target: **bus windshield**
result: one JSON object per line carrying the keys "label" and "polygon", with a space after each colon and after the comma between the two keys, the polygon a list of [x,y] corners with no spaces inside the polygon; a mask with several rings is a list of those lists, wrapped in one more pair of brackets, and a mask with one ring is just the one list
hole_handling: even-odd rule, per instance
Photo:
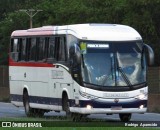
{"label": "bus windshield", "polygon": [[100,86],[129,86],[140,84],[146,82],[146,66],[145,57],[142,50],[143,50],[143,44],[141,41],[125,42],[94,42],[89,41],[85,42],[81,42],[80,45],[82,56],[83,63],[82,64],[82,72],[83,82],[86,83],[95,85]]}

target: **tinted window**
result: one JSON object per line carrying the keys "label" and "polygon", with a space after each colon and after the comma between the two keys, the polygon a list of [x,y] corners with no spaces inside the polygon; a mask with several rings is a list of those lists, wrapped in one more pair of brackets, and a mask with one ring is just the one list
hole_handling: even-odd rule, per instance
{"label": "tinted window", "polygon": [[18,44],[18,39],[13,39],[12,44],[12,52],[18,52],[19,49]]}
{"label": "tinted window", "polygon": [[48,54],[48,58],[55,58],[55,38],[54,37],[50,37],[49,40],[49,47]]}
{"label": "tinted window", "polygon": [[18,61],[19,57],[19,39],[12,39],[11,42],[11,55],[10,55],[13,60]]}
{"label": "tinted window", "polygon": [[59,44],[59,49],[58,60],[61,61],[65,61],[66,59],[66,52],[65,39],[64,37],[61,37],[60,40],[57,41],[59,41],[58,46]]}
{"label": "tinted window", "polygon": [[25,60],[26,52],[26,40],[27,39],[23,38],[19,41],[21,41],[20,45],[21,43],[20,48],[20,53],[21,51],[20,56],[20,60],[23,60],[21,61]]}
{"label": "tinted window", "polygon": [[36,58],[36,38],[32,38],[31,41],[30,51],[30,55],[29,60],[35,60]]}
{"label": "tinted window", "polygon": [[42,38],[38,38],[37,46],[38,48],[37,47],[38,50],[37,59],[40,61],[44,59],[45,57],[45,38],[41,37]]}

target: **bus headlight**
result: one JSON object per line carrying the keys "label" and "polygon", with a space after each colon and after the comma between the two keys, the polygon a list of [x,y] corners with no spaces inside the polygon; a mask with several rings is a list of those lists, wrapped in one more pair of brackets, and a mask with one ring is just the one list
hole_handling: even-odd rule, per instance
{"label": "bus headlight", "polygon": [[93,100],[91,99],[94,99],[99,98],[92,95],[88,94],[84,92],[79,91],[80,95],[85,98]]}
{"label": "bus headlight", "polygon": [[91,111],[92,107],[91,105],[87,105],[86,107],[89,111],[90,109]]}
{"label": "bus headlight", "polygon": [[142,100],[146,98],[147,98],[147,94],[144,94],[142,93],[134,98]]}

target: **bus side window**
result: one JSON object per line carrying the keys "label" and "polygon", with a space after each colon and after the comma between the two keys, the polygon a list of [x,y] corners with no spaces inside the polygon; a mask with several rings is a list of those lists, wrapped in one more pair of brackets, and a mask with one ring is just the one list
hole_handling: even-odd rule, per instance
{"label": "bus side window", "polygon": [[50,38],[46,37],[43,39],[45,40],[45,44],[44,55],[44,60],[46,61],[48,57],[49,47],[49,39]]}
{"label": "bus side window", "polygon": [[27,45],[26,43],[26,53],[25,60],[28,61],[30,56],[30,52],[31,44],[31,38],[27,38],[26,41]]}
{"label": "bus side window", "polygon": [[58,61],[66,61],[66,42],[65,37],[60,37],[58,41],[59,42],[58,45],[59,46],[58,49],[59,50],[58,53]]}
{"label": "bus side window", "polygon": [[31,38],[31,42],[30,51],[29,60],[31,61],[35,61],[36,59],[36,38]]}
{"label": "bus side window", "polygon": [[18,43],[19,39],[15,38],[16,39],[12,39],[11,42],[11,57],[14,61],[18,61],[19,57],[19,41]]}
{"label": "bus side window", "polygon": [[37,60],[40,61],[44,60],[45,56],[45,38],[44,37],[40,37],[39,39],[38,37],[37,48]]}
{"label": "bus side window", "polygon": [[49,39],[49,43],[48,54],[48,58],[52,58],[55,59],[55,37],[50,37]]}
{"label": "bus side window", "polygon": [[21,61],[25,61],[26,53],[26,38],[23,38],[19,40],[21,41],[20,44],[20,59]]}

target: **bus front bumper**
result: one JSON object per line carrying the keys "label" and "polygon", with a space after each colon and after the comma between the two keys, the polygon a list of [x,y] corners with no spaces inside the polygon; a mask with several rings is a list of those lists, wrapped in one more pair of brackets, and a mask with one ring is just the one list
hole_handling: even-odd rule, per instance
{"label": "bus front bumper", "polygon": [[140,108],[93,108],[89,106],[88,106],[85,108],[71,107],[70,106],[70,111],[74,113],[87,114],[112,114],[127,113],[145,113],[147,110],[147,108],[143,108],[143,106],[140,106]]}

